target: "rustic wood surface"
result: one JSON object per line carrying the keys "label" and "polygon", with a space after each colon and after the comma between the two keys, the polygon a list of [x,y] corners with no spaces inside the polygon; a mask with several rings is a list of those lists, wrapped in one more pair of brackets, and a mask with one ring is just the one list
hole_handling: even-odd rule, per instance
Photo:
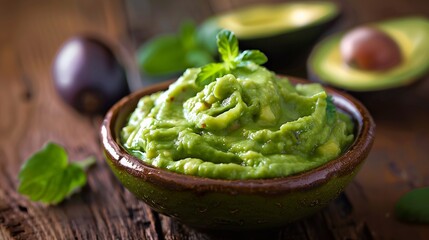
{"label": "rustic wood surface", "polygon": [[[51,64],[57,50],[66,39],[80,33],[95,33],[123,46],[131,52],[138,44],[159,32],[174,31],[181,20],[192,18],[199,22],[212,13],[234,8],[255,1],[233,0],[193,1],[155,0],[149,1],[91,0],[56,1],[7,0],[0,2],[0,239],[236,239],[243,236],[252,239],[429,239],[429,226],[405,224],[398,221],[392,214],[394,203],[403,194],[411,189],[429,185],[429,77],[424,77],[418,83],[406,88],[376,93],[356,95],[368,106],[376,121],[377,131],[374,147],[360,173],[339,198],[318,214],[280,229],[251,233],[203,232],[192,229],[151,210],[121,186],[108,168],[101,153],[98,132],[102,116],[90,118],[79,114],[61,101],[52,87]],[[28,201],[16,192],[18,170],[25,159],[49,140],[65,145],[72,159],[82,159],[89,155],[97,156],[97,165],[90,170],[88,184],[83,191],[57,206],[46,206]],[[392,17],[417,14],[429,16],[429,3],[425,0],[360,1],[342,0],[344,14],[337,26],[337,31],[362,23]],[[305,73],[297,70],[297,75]]]}

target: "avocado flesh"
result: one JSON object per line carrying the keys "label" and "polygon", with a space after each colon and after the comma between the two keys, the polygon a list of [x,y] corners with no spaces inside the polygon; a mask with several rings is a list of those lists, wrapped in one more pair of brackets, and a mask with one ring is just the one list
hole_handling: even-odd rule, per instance
{"label": "avocado flesh", "polygon": [[229,29],[235,33],[240,43],[241,49],[257,49],[265,53],[271,61],[265,65],[272,69],[283,69],[286,67],[301,68],[299,75],[305,76],[305,69],[300,66],[304,66],[309,52],[318,39],[338,18],[340,13],[340,9],[336,4],[329,2],[316,2],[296,3],[289,3],[256,5],[231,11],[227,13],[215,16],[208,19],[200,26],[199,33],[200,41],[204,43],[206,48],[216,51],[217,49],[215,37],[219,30],[223,28]]}
{"label": "avocado flesh", "polygon": [[288,3],[272,5],[259,5],[245,8],[227,13],[216,18],[216,22],[219,27],[228,29],[234,32],[239,39],[247,39],[262,38],[277,35],[324,22],[328,21],[333,18],[338,14],[338,10],[335,4],[327,2],[311,2],[307,3]]}
{"label": "avocado flesh", "polygon": [[406,85],[416,80],[426,72],[429,68],[429,37],[429,20],[422,17],[408,17],[381,22],[370,25],[383,31],[389,35],[397,42],[401,49],[403,57],[402,61],[398,66],[386,71],[369,71],[361,70],[348,66],[342,59],[339,46],[341,40],[345,33],[339,33],[329,37],[318,44],[313,51],[308,60],[308,69],[311,80],[327,83],[334,86],[353,91],[371,91],[387,89]]}

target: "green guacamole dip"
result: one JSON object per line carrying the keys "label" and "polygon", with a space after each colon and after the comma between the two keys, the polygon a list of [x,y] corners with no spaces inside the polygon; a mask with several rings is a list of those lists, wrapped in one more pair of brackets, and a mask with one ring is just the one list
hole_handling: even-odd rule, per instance
{"label": "green guacamole dip", "polygon": [[250,179],[283,177],[302,172],[317,167],[339,156],[353,141],[353,123],[348,116],[337,111],[320,84],[293,85],[285,78],[281,78],[263,67],[254,65],[252,71],[236,69],[232,72],[203,87],[197,86],[195,80],[200,68],[189,69],[166,91],[143,97],[120,134],[122,143],[129,152],[148,164],[175,172],[203,177],[226,179]]}

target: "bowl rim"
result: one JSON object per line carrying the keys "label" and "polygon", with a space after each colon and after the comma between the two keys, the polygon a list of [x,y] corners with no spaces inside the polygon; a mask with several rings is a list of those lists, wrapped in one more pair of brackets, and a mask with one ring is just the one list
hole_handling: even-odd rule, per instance
{"label": "bowl rim", "polygon": [[[167,89],[174,80],[164,82],[144,88],[125,97],[112,106],[105,116],[101,128],[100,136],[106,160],[114,167],[129,174],[136,178],[173,190],[192,190],[200,193],[217,192],[232,194],[252,194],[275,195],[298,190],[308,190],[327,183],[333,177],[344,176],[354,172],[366,158],[373,144],[375,133],[375,124],[368,110],[356,99],[350,95],[339,90],[324,86],[325,90],[332,96],[336,106],[352,116],[357,127],[355,141],[342,155],[318,167],[296,174],[284,177],[261,179],[241,179],[237,180],[217,179],[181,174],[152,166],[128,153],[117,141],[115,127],[119,114],[130,114],[130,111],[124,111],[124,106],[134,101],[133,110],[142,96]],[[289,76],[281,76],[288,78],[293,84],[312,83],[307,80]]]}

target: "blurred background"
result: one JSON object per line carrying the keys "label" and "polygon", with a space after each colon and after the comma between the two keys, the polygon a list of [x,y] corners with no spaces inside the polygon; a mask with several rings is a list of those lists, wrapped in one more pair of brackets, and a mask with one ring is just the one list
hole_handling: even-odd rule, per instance
{"label": "blurred background", "polygon": [[[37,2],[26,0],[11,1],[3,0],[0,3],[0,26],[3,30],[0,36],[1,58],[2,62],[1,66],[4,74],[12,67],[5,67],[18,62],[23,65],[25,61],[33,56],[46,63],[52,60],[56,52],[67,39],[78,34],[90,33],[100,36],[104,39],[127,49],[129,55],[134,55],[139,46],[149,39],[160,34],[177,32],[181,24],[186,20],[193,20],[197,25],[212,15],[258,3],[281,2],[288,2],[277,0],[206,0],[202,1],[184,0],[180,1],[168,0],[111,0],[105,1],[97,0],[87,1],[75,0],[65,1],[43,0]],[[390,4],[380,0],[375,1],[369,0],[356,1],[352,0],[334,0],[342,9],[341,21],[337,21],[336,25],[326,31],[325,35],[364,23],[390,18],[411,15],[427,15],[429,11],[429,4],[424,0],[397,0]],[[301,68],[293,65],[290,74],[306,77],[301,64]],[[283,70],[281,64],[276,70]]]}

